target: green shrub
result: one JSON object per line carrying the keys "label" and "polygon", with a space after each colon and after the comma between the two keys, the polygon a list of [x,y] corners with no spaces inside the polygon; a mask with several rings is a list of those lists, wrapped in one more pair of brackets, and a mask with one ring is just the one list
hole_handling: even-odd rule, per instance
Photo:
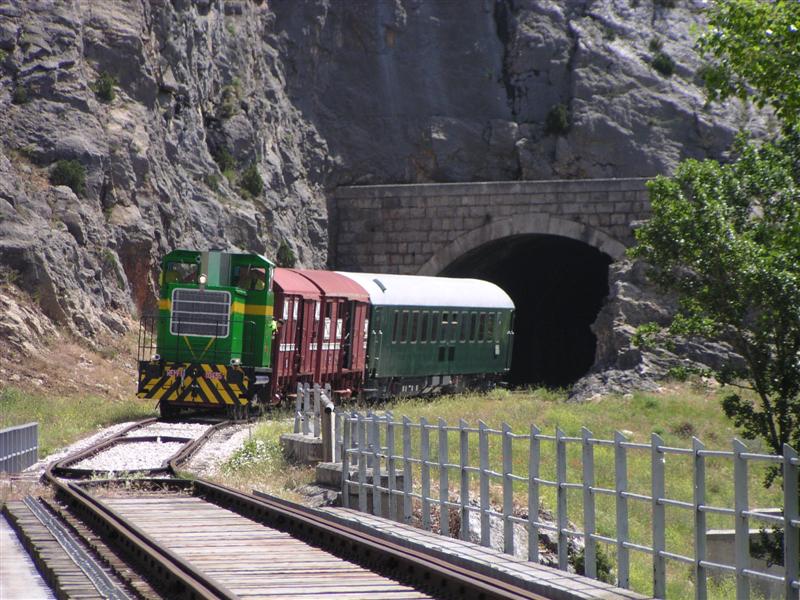
{"label": "green shrub", "polygon": [[291,268],[295,266],[296,262],[296,256],[294,252],[284,239],[279,246],[276,257],[276,260],[279,267]]}
{"label": "green shrub", "polygon": [[661,51],[663,47],[663,42],[659,38],[653,37],[650,41],[648,46],[650,51],[655,53]]}
{"label": "green shrub", "polygon": [[[596,546],[596,569],[597,579],[605,583],[614,584],[615,580],[612,574],[612,563],[610,559],[600,546]],[[581,575],[585,575],[585,548],[583,548],[577,553],[569,557],[577,574]]]}
{"label": "green shrub", "polygon": [[4,62],[8,55],[8,53],[4,50],[0,49],[0,62]]}
{"label": "green shrub", "polygon": [[97,98],[102,102],[109,103],[113,101],[115,97],[115,88],[117,83],[115,78],[106,72],[102,72],[98,77],[93,84],[92,88]]}
{"label": "green shrub", "polygon": [[71,188],[74,193],[80,196],[85,193],[85,179],[86,173],[82,164],[76,160],[62,160],[57,162],[50,174],[50,183],[53,185],[65,185]]}
{"label": "green shrub", "polygon": [[562,104],[556,104],[551,108],[546,117],[545,124],[545,133],[548,134],[560,135],[567,132],[570,126],[568,108]]}
{"label": "green shrub", "polygon": [[205,176],[204,181],[205,183],[212,191],[217,192],[219,191],[220,177],[215,174],[209,174]]}
{"label": "green shrub", "polygon": [[260,196],[264,189],[264,183],[254,163],[243,172],[240,181],[241,188],[254,197]]}
{"label": "green shrub", "polygon": [[219,167],[222,172],[235,170],[236,165],[234,157],[226,147],[222,146],[211,150],[212,157]]}
{"label": "green shrub", "polygon": [[29,96],[26,87],[22,85],[18,85],[12,93],[12,104],[19,105],[27,103],[29,100]]}
{"label": "green shrub", "polygon": [[232,117],[239,112],[241,99],[241,84],[239,80],[235,78],[231,84],[223,87],[221,93],[221,104],[219,110],[219,117],[225,119]]}
{"label": "green shrub", "polygon": [[677,64],[674,61],[669,55],[662,51],[657,51],[651,61],[651,66],[658,72],[665,77],[671,77],[674,73]]}

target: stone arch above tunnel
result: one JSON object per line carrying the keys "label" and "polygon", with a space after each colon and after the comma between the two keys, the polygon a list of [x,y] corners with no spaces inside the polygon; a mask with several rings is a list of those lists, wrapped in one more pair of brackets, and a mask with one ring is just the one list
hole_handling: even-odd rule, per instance
{"label": "stone arch above tunnel", "polygon": [[421,275],[437,275],[450,265],[466,254],[493,241],[522,235],[550,235],[568,238],[592,246],[615,261],[623,258],[626,250],[625,245],[603,232],[581,223],[545,214],[528,214],[494,221],[465,233],[435,253],[417,272]]}

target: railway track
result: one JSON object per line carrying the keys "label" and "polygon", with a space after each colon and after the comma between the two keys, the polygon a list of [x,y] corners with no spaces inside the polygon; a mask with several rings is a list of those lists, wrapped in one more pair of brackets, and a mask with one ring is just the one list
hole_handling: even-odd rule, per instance
{"label": "railway track", "polygon": [[[93,554],[101,560],[93,567],[90,560],[71,559],[101,578],[91,585],[107,591],[96,597],[143,598],[292,598],[296,600],[316,598],[361,599],[486,598],[542,599],[539,595],[484,574],[473,572],[420,550],[412,550],[331,520],[321,513],[280,499],[242,493],[207,481],[167,478],[213,433],[209,430],[182,444],[181,449],[153,469],[141,469],[134,489],[123,489],[109,480],[72,481],[62,478],[66,475],[85,475],[89,469],[80,468],[82,461],[99,456],[115,445],[144,443],[151,421],[127,429],[113,439],[56,463],[45,474],[60,508],[45,508],[53,520],[61,510],[86,530],[82,536],[92,538]],[[82,578],[75,594],[64,588],[59,597],[91,597]],[[68,575],[63,577],[76,586],[77,576]],[[63,529],[76,534],[75,523]]]}

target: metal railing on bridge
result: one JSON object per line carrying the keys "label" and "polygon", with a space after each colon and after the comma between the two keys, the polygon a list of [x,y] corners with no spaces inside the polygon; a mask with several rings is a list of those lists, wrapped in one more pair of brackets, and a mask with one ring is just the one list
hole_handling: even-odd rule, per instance
{"label": "metal railing on bridge", "polygon": [[[695,437],[691,448],[670,447],[655,433],[649,443],[634,443],[618,431],[612,439],[598,439],[585,427],[579,437],[569,437],[559,428],[551,436],[532,425],[528,434],[513,433],[509,424],[494,430],[481,421],[475,428],[463,420],[455,427],[440,419],[435,424],[422,419],[417,423],[405,417],[397,422],[391,414],[379,415],[346,414],[342,424],[342,504],[367,512],[370,504],[374,514],[404,521],[420,520],[422,528],[432,530],[432,517],[437,511],[440,533],[470,539],[470,513],[479,513],[480,544],[491,545],[491,519],[501,520],[504,552],[515,553],[515,525],[527,531],[527,559],[539,561],[539,531],[549,531],[556,539],[558,568],[567,570],[570,538],[581,538],[584,543],[584,571],[587,576],[598,577],[597,542],[609,545],[615,553],[617,586],[630,588],[630,552],[651,555],[653,596],[665,599],[667,589],[666,562],[675,561],[693,566],[695,598],[706,599],[708,574],[715,572],[734,575],[737,600],[748,598],[751,579],[780,584],[786,598],[796,598],[800,587],[800,513],[798,489],[798,452],[786,444],[782,456],[754,453],[738,440],[734,440],[732,451],[709,450]],[[748,467],[756,461],[776,465],[783,470],[783,515],[750,508]],[[751,568],[750,520],[783,528],[784,574],[778,575]],[[733,507],[711,506],[706,500],[706,459],[733,461]],[[713,562],[707,553],[707,519],[708,514],[725,515],[735,522],[733,563]],[[691,465],[686,474],[692,477],[693,498],[676,499],[667,495],[666,456],[680,456]],[[680,552],[667,551],[667,508],[689,511],[693,536]],[[628,457],[633,451],[650,454],[650,494],[635,493],[629,489]],[[651,520],[650,545],[631,541],[629,512],[631,502],[649,507]],[[598,500],[602,495],[613,499],[614,533],[603,536],[598,530]],[[613,483],[598,486],[597,479],[612,480],[608,471],[596,471],[595,452],[599,448],[613,456]],[[555,524],[539,520],[543,489],[553,489]],[[574,528],[569,522],[568,495],[581,499],[582,528]],[[527,516],[515,505],[514,485],[527,487]],[[527,473],[514,473],[514,447],[523,445]],[[543,443],[551,445],[555,465],[542,462]],[[568,480],[568,465],[581,471],[581,481]],[[493,455],[500,468],[490,469],[490,446],[499,451]],[[470,448],[477,442],[477,465],[470,463]],[[492,505],[491,496],[502,497],[502,509]],[[543,470],[554,473],[552,480],[542,477]],[[452,523],[457,523],[458,531],[449,531]],[[476,491],[478,503],[469,500]],[[451,458],[453,446],[458,459]]]}
{"label": "metal railing on bridge", "polygon": [[35,422],[0,430],[0,472],[13,473],[18,473],[32,465],[38,460],[38,423]]}

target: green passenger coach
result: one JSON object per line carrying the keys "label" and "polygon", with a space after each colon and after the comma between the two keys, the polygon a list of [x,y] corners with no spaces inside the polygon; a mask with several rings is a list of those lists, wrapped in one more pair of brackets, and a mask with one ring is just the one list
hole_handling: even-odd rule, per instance
{"label": "green passenger coach", "polygon": [[138,396],[158,400],[162,415],[173,415],[182,407],[222,408],[233,416],[242,416],[267,399],[271,367],[272,324],[274,298],[272,290],[273,264],[261,255],[207,251],[174,250],[162,258],[158,316],[143,318],[139,344],[139,377]]}
{"label": "green passenger coach", "polygon": [[513,302],[501,288],[487,281],[416,276],[358,273],[341,273],[360,284],[370,295],[371,311],[364,396],[381,397],[426,394],[441,391],[459,391],[467,387],[492,387],[510,367],[513,338]]}

